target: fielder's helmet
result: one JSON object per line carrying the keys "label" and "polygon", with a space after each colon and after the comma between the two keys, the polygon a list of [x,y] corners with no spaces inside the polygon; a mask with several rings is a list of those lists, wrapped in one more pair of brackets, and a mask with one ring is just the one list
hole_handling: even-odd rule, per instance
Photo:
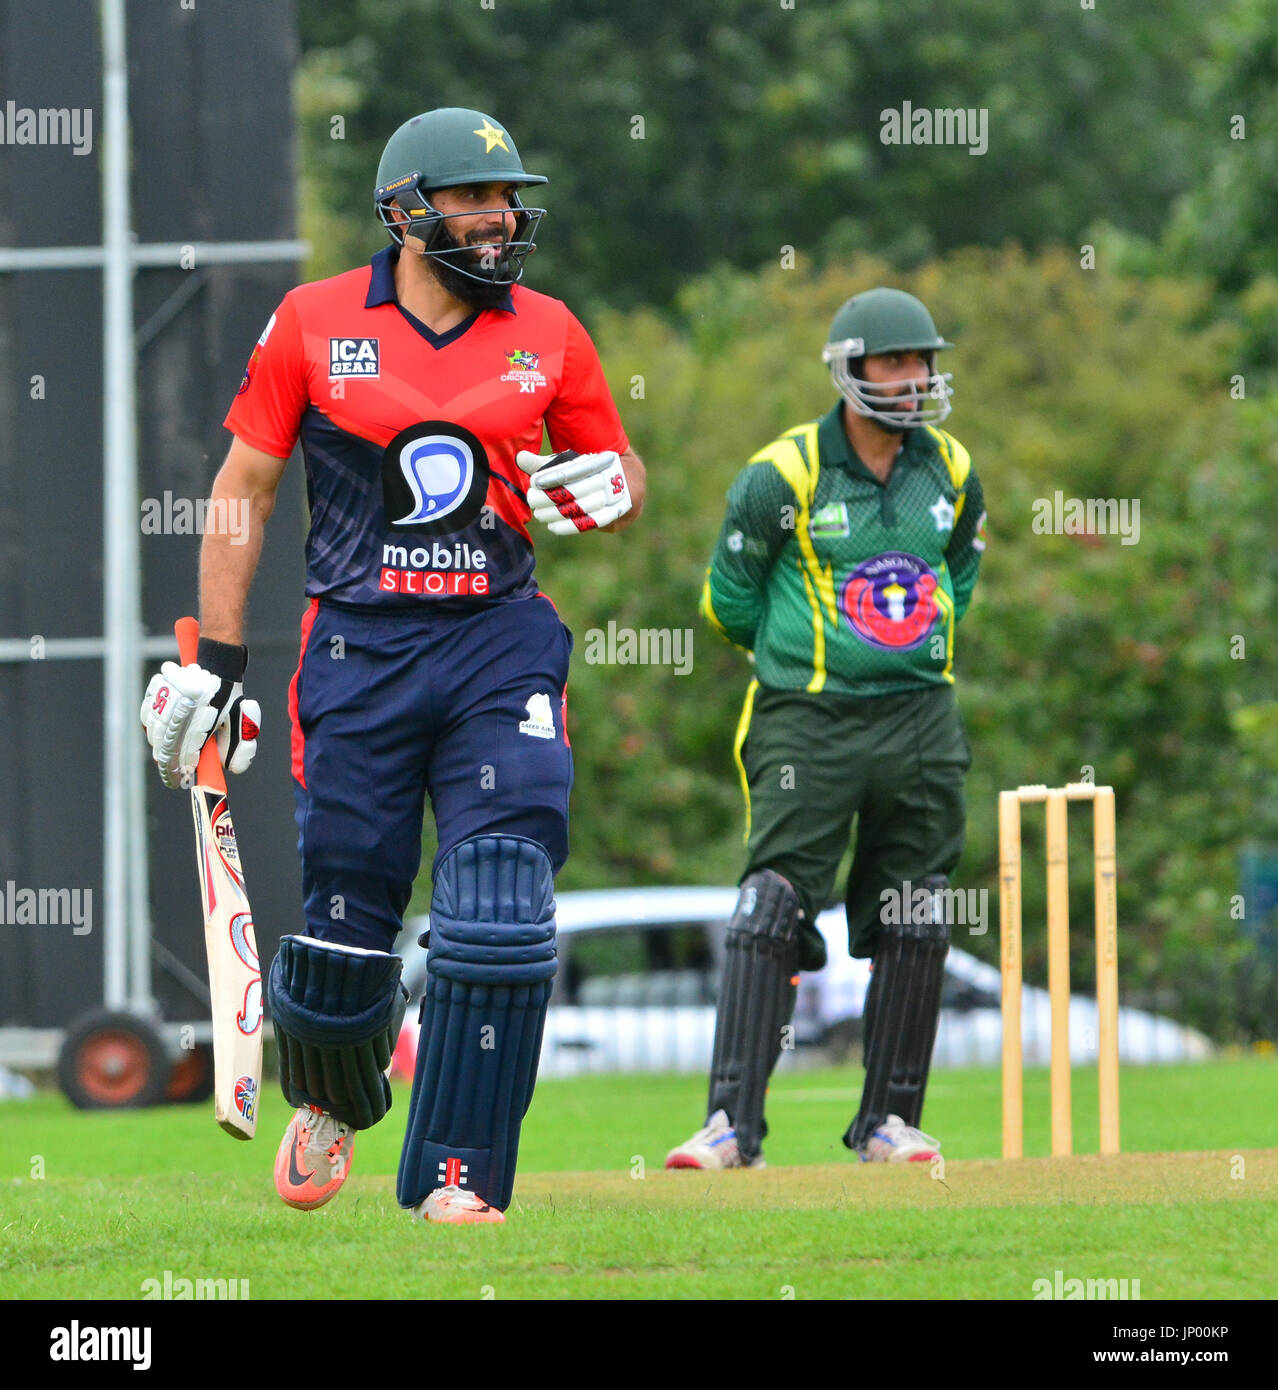
{"label": "fielder's helmet", "polygon": [[[524,258],[535,248],[533,236],[545,209],[524,207],[516,192],[511,205],[516,214],[514,232],[488,264],[476,259],[471,248],[445,244],[444,230],[448,217],[473,214],[443,214],[433,207],[428,196],[434,190],[468,184],[511,183],[526,185],[547,183],[546,177],[525,172],[513,140],[502,126],[480,111],[449,106],[426,112],[409,119],[390,137],[379,162],[374,198],[377,214],[394,242],[402,246],[405,232],[419,238],[425,245],[425,255],[446,259],[460,273],[483,283],[512,284],[522,279]],[[391,209],[398,207],[409,221],[396,223]]]}
{"label": "fielder's helmet", "polygon": [[[953,346],[939,336],[929,311],[917,298],[897,289],[879,287],[854,296],[839,309],[833,320],[821,358],[830,366],[833,382],[851,409],[891,429],[910,429],[944,420],[951,412],[951,374],[936,373],[936,352]],[[867,382],[857,373],[866,356],[915,350],[925,354],[929,373],[927,393],[896,394],[896,388]],[[898,408],[903,400],[911,402],[908,411]]]}

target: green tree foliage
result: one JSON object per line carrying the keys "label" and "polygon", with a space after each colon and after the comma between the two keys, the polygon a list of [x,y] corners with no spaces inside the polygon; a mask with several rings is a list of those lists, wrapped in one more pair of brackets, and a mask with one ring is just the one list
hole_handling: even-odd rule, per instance
{"label": "green tree foliage", "polygon": [[1204,180],[1178,205],[1167,236],[1168,251],[1177,263],[1211,275],[1230,290],[1243,290],[1260,276],[1278,277],[1278,56],[1278,9],[1268,0],[1233,0],[1208,22],[1206,46],[1196,65],[1192,104],[1196,125],[1210,136],[1210,164]]}
{"label": "green tree foliage", "polygon": [[[748,269],[777,257],[785,245],[822,256],[869,249],[903,266],[961,245],[1075,243],[1100,217],[1134,234],[1156,238],[1174,198],[1196,186],[1219,149],[1220,130],[1191,107],[1192,74],[1184,54],[1207,44],[1207,16],[1198,0],[1166,0],[1158,7],[1063,6],[1056,0],[975,0],[946,10],[927,0],[794,5],[725,0],[704,7],[668,0],[625,6],[589,0],[504,0],[491,10],[450,0],[357,0],[342,6],[303,0],[300,87],[308,228],[317,247],[314,274],[332,274],[384,243],[369,206],[378,155],[390,132],[411,114],[434,105],[472,105],[508,123],[529,168],[550,176],[535,282],[578,306],[668,303],[684,279],[722,262]],[[882,112],[912,107],[987,110],[989,152],[976,156],[963,147],[882,144]]]}
{"label": "green tree foliage", "polygon": [[1231,0],[1204,16],[1202,42],[1187,72],[1191,75],[1189,116],[1193,122],[1197,175],[1173,203],[1160,235],[1152,236],[1100,213],[1085,238],[1113,265],[1138,275],[1187,274],[1206,277],[1217,286],[1211,309],[1240,328],[1235,370],[1245,374],[1247,390],[1254,395],[1274,388],[1278,366],[1278,242],[1272,230],[1278,223],[1278,9],[1268,0]]}
{"label": "green tree foliage", "polygon": [[[954,431],[969,447],[988,496],[990,544],[974,605],[958,632],[958,685],[976,755],[961,884],[996,890],[995,802],[1000,787],[1094,776],[1117,787],[1124,996],[1178,1011],[1223,1038],[1278,1031],[1275,966],[1250,946],[1234,913],[1239,845],[1278,837],[1274,622],[1277,583],[1273,361],[1278,354],[1278,108],[1278,18],[1271,0],[1167,0],[1155,7],[979,0],[940,10],[930,0],[688,4],[601,5],[595,0],[500,0],[494,9],[446,0],[301,0],[304,227],[315,245],[313,277],[346,269],[385,243],[370,203],[382,143],[408,114],[441,104],[478,106],[509,124],[529,168],[549,175],[548,216],[528,280],[588,317],[633,441],[650,464],[651,500],[641,525],[625,534],[539,541],[541,580],[578,636],[568,700],[578,773],[567,887],[735,880],[741,865],[741,795],[729,748],[750,668],[696,618],[696,599],[730,479],[755,449],[833,399],[818,353],[832,312],[855,289],[888,282],[919,293],[957,347]],[[882,113],[903,105],[987,110],[989,151],[882,143]],[[588,635],[612,622],[629,629],[694,630],[693,670],[587,663]],[[1035,508],[1061,496],[1140,503],[1140,539],[1035,532]],[[1075,816],[1075,984],[1091,981],[1086,811]],[[1026,924],[1043,921],[1041,821],[1027,815]],[[996,911],[989,935],[959,942],[995,959]],[[1042,975],[1042,937],[1029,937],[1028,972]],[[1081,269],[1076,247],[1095,244],[1096,270]],[[1230,139],[1233,115],[1245,117],[1246,140]]]}
{"label": "green tree foliage", "polygon": [[[970,449],[988,496],[990,543],[973,607],[958,631],[958,690],[977,758],[969,782],[969,838],[958,881],[991,890],[990,935],[958,942],[996,960],[996,798],[1001,787],[1093,777],[1118,791],[1122,974],[1127,995],[1166,1005],[1173,996],[1190,1017],[1224,1035],[1238,1014],[1236,965],[1249,951],[1230,912],[1240,842],[1278,833],[1278,801],[1265,716],[1246,713],[1272,696],[1278,674],[1271,638],[1278,583],[1274,546],[1272,402],[1231,401],[1226,385],[1234,332],[1203,324],[1206,291],[1196,283],[1126,279],[1081,270],[1075,256],[965,250],[902,277],[869,257],[836,268],[709,275],[684,286],[673,324],[647,310],[605,315],[597,332],[612,388],[650,473],[651,499],[641,524],[625,534],[539,541],[539,575],[578,637],[568,698],[577,769],[572,853],[563,887],[734,881],[741,868],[742,797],[729,749],[750,667],[695,617],[697,595],[729,483],[750,454],[781,430],[824,410],[834,397],[818,354],[832,313],[853,289],[887,281],[920,294],[952,341],[957,405],[949,425]],[[587,635],[612,620],[624,628],[693,628],[694,670],[586,662]],[[1034,516],[1059,490],[1064,498],[1116,498],[1139,504],[1139,541],[1125,546],[1119,536],[1039,534]],[[1075,810],[1075,983],[1092,979],[1087,811]],[[1026,924],[1043,923],[1041,820],[1026,812]],[[1026,957],[1031,977],[1044,967],[1042,934],[1030,927]]]}

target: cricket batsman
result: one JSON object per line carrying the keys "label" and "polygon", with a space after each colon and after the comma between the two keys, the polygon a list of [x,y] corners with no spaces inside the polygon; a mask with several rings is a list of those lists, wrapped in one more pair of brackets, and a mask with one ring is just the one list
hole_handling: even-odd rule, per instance
{"label": "cricket batsman", "polygon": [[865,1079],[861,1104],[843,1142],[865,1161],[930,1160],[941,1144],[919,1130],[951,931],[948,883],[964,839],[964,777],[972,758],[954,695],[954,633],[971,600],[985,543],[983,493],[964,446],[937,426],[950,415],[951,375],[937,372],[937,352],[948,348],[923,303],[898,289],[876,288],[850,298],[834,317],[823,354],[840,397],[824,417],[792,428],[754,456],[734,481],[702,595],[702,612],[725,637],[753,654],[755,677],[749,684],[733,747],[746,799],[747,860],[727,937],[705,1127],[668,1155],[667,1168],[763,1167],[764,1095],[793,1010],[798,971],[822,968],[827,950],[814,920],[828,901],[855,816],[857,841],[845,897],[850,953],[873,960],[864,1018]]}
{"label": "cricket batsman", "polygon": [[[396,1191],[401,1205],[429,1222],[501,1222],[511,1199],[522,1119],[531,1101],[556,960],[554,876],[566,861],[573,762],[564,719],[572,636],[535,580],[532,521],[571,537],[627,527],[639,516],[646,487],[588,334],[564,304],[520,283],[544,210],[524,205],[520,192],[547,179],[525,171],[510,132],[481,111],[444,107],[412,117],[389,138],[377,170],[373,203],[391,241],[367,266],[291,290],[265,324],[225,423],[235,437],[213,487],[213,498],[249,498],[253,522],[247,545],[209,534],[202,543],[199,664],[161,670],[175,695],[157,712],[149,689],[142,716],[163,780],[176,786],[212,733],[230,771],[243,772],[255,753],[260,711],[242,692],[248,654],[241,640],[246,599],[286,459],[300,438],[311,507],[301,656],[288,698],[306,930],[283,938],[267,982],[285,1097],[295,1109],[274,1163],[276,1188],[286,1204],[308,1211],[331,1201],[350,1172],[355,1135],[384,1118],[392,1101],[386,1071],[406,1005],[394,945],[420,864],[424,798],[429,797],[438,833],[419,1049]],[[540,457],[544,429],[554,454]]]}

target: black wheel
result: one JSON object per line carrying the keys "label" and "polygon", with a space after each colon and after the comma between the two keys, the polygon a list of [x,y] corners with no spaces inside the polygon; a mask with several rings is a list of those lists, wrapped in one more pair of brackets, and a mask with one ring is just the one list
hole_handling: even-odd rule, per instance
{"label": "black wheel", "polygon": [[180,1052],[178,1058],[171,1071],[163,1097],[165,1103],[195,1104],[205,1102],[212,1096],[214,1089],[214,1059],[211,1044],[196,1044],[191,1050]]}
{"label": "black wheel", "polygon": [[82,1017],[67,1031],[58,1056],[57,1073],[60,1086],[73,1105],[83,1110],[150,1106],[162,1101],[173,1073],[173,1065],[157,1026],[152,1021],[126,1012],[103,1009]]}

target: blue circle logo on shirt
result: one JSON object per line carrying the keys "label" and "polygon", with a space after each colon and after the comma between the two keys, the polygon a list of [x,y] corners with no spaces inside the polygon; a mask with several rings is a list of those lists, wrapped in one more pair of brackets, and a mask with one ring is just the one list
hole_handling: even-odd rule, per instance
{"label": "blue circle logo on shirt", "polygon": [[473,433],[449,421],[426,421],[415,424],[398,433],[385,450],[382,469],[385,515],[390,528],[426,533],[442,533],[462,530],[479,515],[486,499],[490,472],[487,454],[481,442]]}
{"label": "blue circle logo on shirt", "polygon": [[474,470],[473,454],[465,444],[446,435],[432,435],[422,439],[409,440],[399,451],[399,466],[413,494],[414,506],[408,515],[391,519],[393,525],[410,525],[441,518],[455,509],[468,493]]}

